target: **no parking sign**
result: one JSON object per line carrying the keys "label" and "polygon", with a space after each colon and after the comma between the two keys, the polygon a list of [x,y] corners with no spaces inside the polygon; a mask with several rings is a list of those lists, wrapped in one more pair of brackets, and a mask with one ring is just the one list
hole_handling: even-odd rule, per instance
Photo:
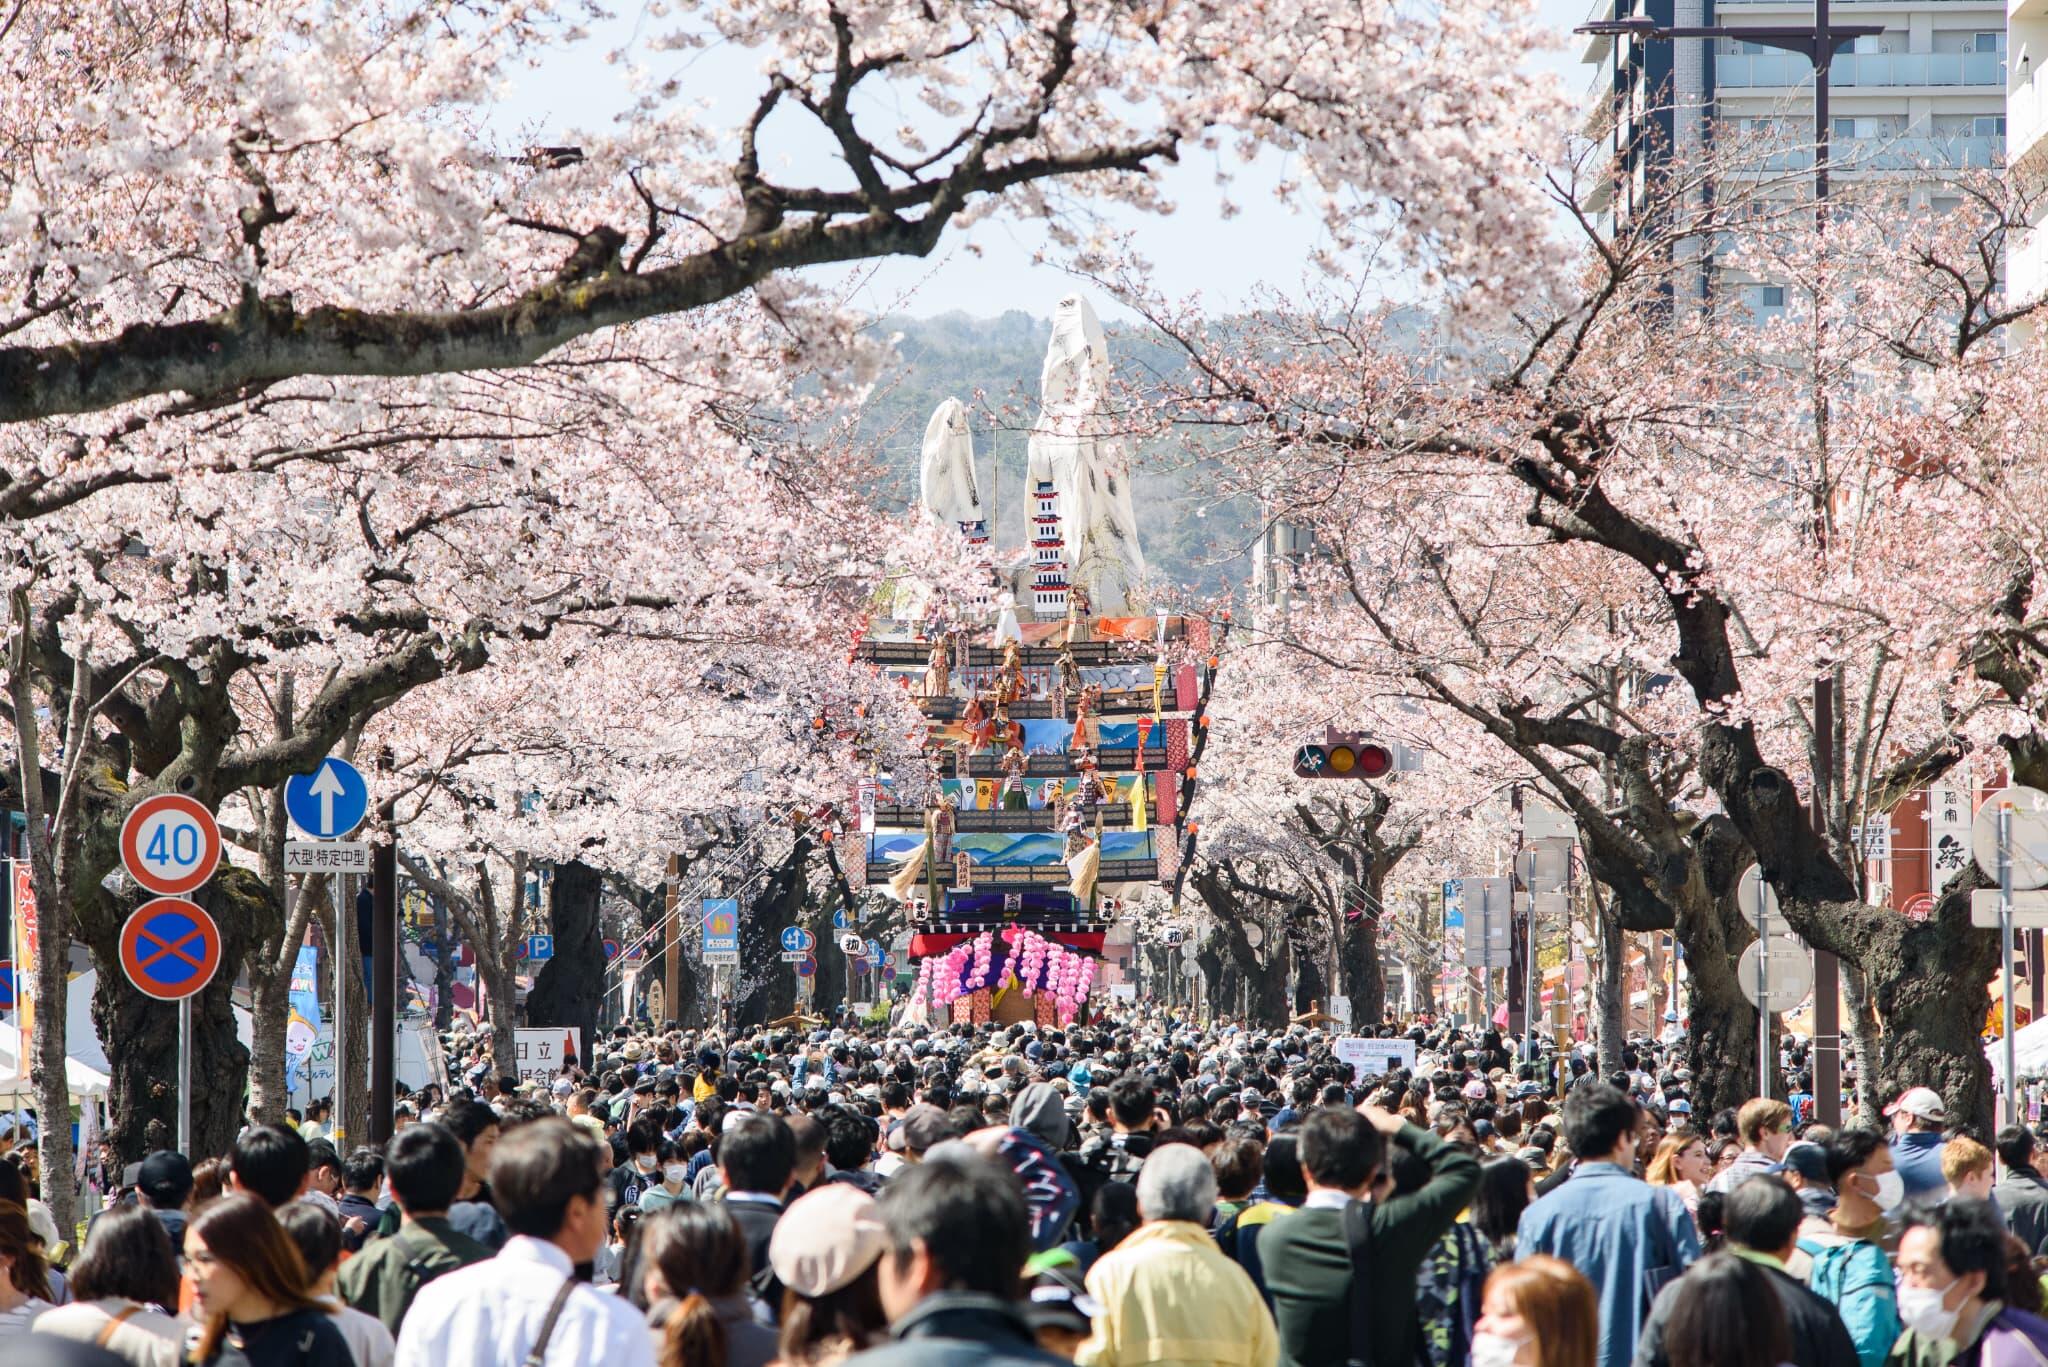
{"label": "no parking sign", "polygon": [[158,898],[144,904],[128,918],[120,934],[119,952],[125,974],[138,991],[161,1001],[180,1001],[207,987],[220,966],[221,942],[217,926],[208,913],[192,903],[173,898]]}

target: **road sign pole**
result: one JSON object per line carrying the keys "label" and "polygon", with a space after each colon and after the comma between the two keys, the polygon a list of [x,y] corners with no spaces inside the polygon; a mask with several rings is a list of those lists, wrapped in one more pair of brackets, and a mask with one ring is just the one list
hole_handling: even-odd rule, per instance
{"label": "road sign pole", "polygon": [[369,1144],[379,1147],[387,1143],[393,1134],[395,1106],[396,963],[396,870],[394,829],[391,838],[373,847],[371,883],[373,927],[370,1072],[371,1110],[368,1119]]}
{"label": "road sign pole", "polygon": [[1770,1014],[1768,986],[1769,968],[1768,917],[1769,887],[1760,878],[1756,900],[1757,971],[1758,1036],[1758,1097],[1769,1098],[1772,1093]]}
{"label": "road sign pole", "polygon": [[187,995],[177,1003],[179,1044],[178,1071],[179,1096],[177,1130],[177,1151],[188,1156],[191,1152],[191,1085],[192,997]]}
{"label": "road sign pole", "polygon": [[2000,925],[2002,956],[2003,1005],[2002,1010],[2005,1099],[2005,1125],[2018,1124],[2016,1069],[2015,1064],[2015,1025],[2013,967],[2014,944],[2013,905],[2014,878],[2011,857],[2011,806],[2002,802],[1997,813],[1997,856],[2000,900]]}
{"label": "road sign pole", "polygon": [[[329,884],[337,894],[333,901],[335,934],[329,947],[333,982],[333,1046],[334,1076],[331,1113],[334,1120],[334,1136],[338,1141],[347,1139],[346,1098],[348,1048],[346,995],[347,991],[347,972],[353,956],[350,950],[350,932],[353,922],[353,875],[342,874]],[[480,973],[477,980],[480,987],[482,980]],[[310,1067],[308,1084],[310,1097]]]}

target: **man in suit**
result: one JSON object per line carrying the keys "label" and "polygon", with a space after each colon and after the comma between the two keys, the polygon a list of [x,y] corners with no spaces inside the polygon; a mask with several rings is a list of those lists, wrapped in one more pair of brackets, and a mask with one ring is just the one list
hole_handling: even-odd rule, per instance
{"label": "man in suit", "polygon": [[[1298,1131],[1298,1150],[1309,1193],[1299,1210],[1279,1215],[1257,1235],[1257,1249],[1279,1333],[1283,1365],[1307,1367],[1365,1357],[1378,1364],[1416,1362],[1419,1334],[1415,1300],[1416,1277],[1422,1261],[1468,1203],[1479,1182],[1479,1168],[1473,1157],[1377,1105],[1357,1108],[1323,1107],[1309,1111]],[[1369,1283],[1354,1288],[1353,1263],[1344,1228],[1344,1209],[1367,1198]],[[1421,1188],[1404,1195],[1392,1195],[1392,1150],[1405,1151],[1429,1166],[1430,1176]],[[1371,1352],[1356,1353],[1351,1343],[1353,1294],[1366,1297]]]}
{"label": "man in suit", "polygon": [[[1797,1193],[1778,1175],[1757,1175],[1746,1180],[1726,1196],[1723,1211],[1729,1253],[1761,1266],[1785,1311],[1794,1367],[1859,1367],[1857,1349],[1835,1307],[1786,1271],[1785,1262],[1794,1250],[1805,1209]],[[1665,1327],[1681,1292],[1682,1280],[1667,1285],[1657,1297],[1636,1348],[1633,1367],[1669,1367],[1665,1346]]]}

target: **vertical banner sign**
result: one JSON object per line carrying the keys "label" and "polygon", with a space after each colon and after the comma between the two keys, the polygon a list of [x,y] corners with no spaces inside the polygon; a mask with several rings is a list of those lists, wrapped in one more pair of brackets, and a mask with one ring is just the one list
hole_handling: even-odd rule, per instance
{"label": "vertical banner sign", "polygon": [[859,829],[862,834],[873,834],[875,830],[879,783],[877,779],[870,777],[859,780],[857,786],[857,808]]}
{"label": "vertical banner sign", "polygon": [[33,1001],[37,975],[39,936],[38,918],[31,865],[26,857],[13,860],[13,939],[19,986],[17,992],[17,1022],[20,1039],[19,1059],[25,1077],[28,1073],[33,1030]]}
{"label": "vertical banner sign", "polygon": [[737,899],[705,899],[702,903],[702,961],[707,964],[736,966],[739,962],[740,949],[738,924],[739,906]]}
{"label": "vertical banner sign", "polygon": [[318,952],[312,945],[299,948],[289,987],[288,1019],[285,1047],[288,1091],[300,1090],[305,1060],[318,1038],[322,1024],[318,993]]}
{"label": "vertical banner sign", "polygon": [[1938,897],[1944,885],[1970,863],[1972,808],[1969,791],[1959,783],[1945,781],[1930,787],[1928,797],[1929,840],[1931,867],[1931,892]]}

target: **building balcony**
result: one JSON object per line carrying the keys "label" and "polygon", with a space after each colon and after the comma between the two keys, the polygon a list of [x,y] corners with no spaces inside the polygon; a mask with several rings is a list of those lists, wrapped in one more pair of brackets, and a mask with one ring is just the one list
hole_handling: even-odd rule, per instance
{"label": "building balcony", "polygon": [[[2004,163],[2004,139],[1993,136],[1965,136],[1943,137],[1909,136],[1866,139],[1832,139],[1830,145],[1831,169],[1837,172],[1926,170],[1934,172],[1996,167]],[[1740,169],[1754,174],[1806,170],[1814,165],[1814,149],[1809,146],[1768,152]]]}
{"label": "building balcony", "polygon": [[[2005,81],[2004,54],[1995,52],[1967,53],[1845,53],[1837,56],[1830,67],[1831,84],[1835,90],[1863,88],[2002,87]],[[1757,54],[1721,53],[1715,56],[1715,81],[1720,88],[1795,88],[1811,85],[1811,66],[1805,57],[1798,54],[1773,52]]]}

